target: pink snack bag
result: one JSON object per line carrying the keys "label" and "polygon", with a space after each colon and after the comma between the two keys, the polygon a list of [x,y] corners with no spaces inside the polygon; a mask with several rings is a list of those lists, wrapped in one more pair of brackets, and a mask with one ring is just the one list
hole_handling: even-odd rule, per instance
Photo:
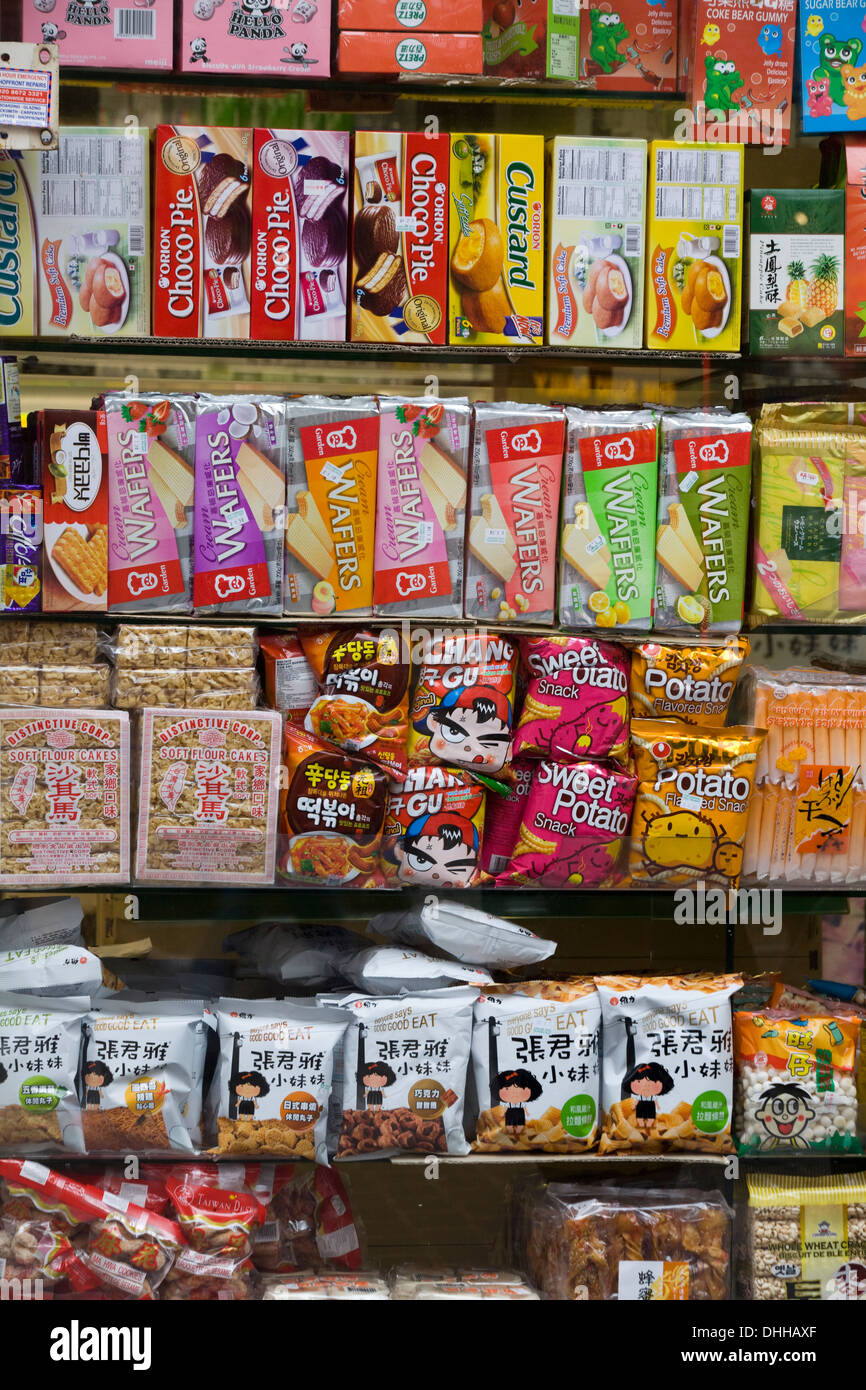
{"label": "pink snack bag", "polygon": [[628,700],[630,661],[627,651],[615,644],[579,636],[554,636],[524,639],[522,656],[529,678],[513,745],[513,756],[530,758],[549,757],[565,760],[611,757],[624,762],[628,749]]}
{"label": "pink snack bag", "polygon": [[496,876],[497,886],[540,884],[554,888],[600,888],[613,886],[624,878],[622,858],[629,829],[637,782],[635,777],[591,763],[567,763],[544,760],[536,765],[537,769],[527,796],[509,870]]}
{"label": "pink snack bag", "polygon": [[511,764],[515,782],[506,795],[491,790],[487,798],[485,817],[485,834],[482,842],[481,865],[484,872],[493,876],[503,873],[508,869],[530,788],[538,766],[529,762]]}
{"label": "pink snack bag", "polygon": [[181,0],[181,72],[265,73],[326,79],[330,74],[330,0],[224,0]]}

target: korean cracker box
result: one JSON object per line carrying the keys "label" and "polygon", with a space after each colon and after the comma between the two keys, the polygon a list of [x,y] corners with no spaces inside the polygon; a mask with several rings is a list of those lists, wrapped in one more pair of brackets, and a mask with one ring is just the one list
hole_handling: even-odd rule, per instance
{"label": "korean cracker box", "polygon": [[800,99],[802,130],[807,134],[835,131],[856,135],[866,130],[866,0],[801,0],[798,11],[798,54],[801,88]]}
{"label": "korean cracker box", "polygon": [[465,133],[451,136],[450,187],[450,227],[449,338],[450,342],[510,345],[543,343],[545,245],[544,240],[544,142],[541,136],[504,134],[480,135]]}
{"label": "korean cracker box", "polygon": [[643,323],[647,141],[557,137],[548,144],[549,236],[546,337],[547,344],[589,347],[642,347]]}
{"label": "korean cracker box", "polygon": [[741,146],[653,141],[650,150],[649,219],[646,297],[646,345],[651,348],[707,352],[735,351],[739,349],[742,281],[743,207],[743,150]]}

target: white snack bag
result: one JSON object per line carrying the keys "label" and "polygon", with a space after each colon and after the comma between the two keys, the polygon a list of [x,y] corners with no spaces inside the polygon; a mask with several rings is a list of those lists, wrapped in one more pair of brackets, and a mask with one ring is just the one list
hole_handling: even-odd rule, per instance
{"label": "white snack bag", "polygon": [[473,1005],[479,991],[465,986],[450,989],[374,998],[359,994],[347,995],[341,1006],[351,1018],[343,1046],[342,1119],[337,1158],[383,1157],[390,1154],[466,1154],[469,1150],[463,1130],[463,1114],[471,1041]]}
{"label": "white snack bag", "polygon": [[82,1023],[90,1003],[86,997],[65,997],[43,1002],[33,998],[6,992],[0,995],[0,1151],[18,1155],[66,1151],[84,1153],[81,1111],[76,1084],[81,1051]]}
{"label": "white snack bag", "polygon": [[441,960],[422,953],[398,947],[373,947],[359,952],[342,963],[341,971],[357,988],[378,995],[397,994],[421,987],[428,990],[446,989],[455,984],[468,984],[480,989],[494,982],[488,972],[482,969]]}
{"label": "white snack bag", "polygon": [[84,915],[80,900],[76,898],[64,898],[40,904],[14,915],[0,926],[0,951],[54,944],[84,945],[81,927]]}
{"label": "white snack bag", "polygon": [[215,1154],[314,1160],[327,1165],[328,1115],[336,1055],[349,1022],[342,1010],[298,1003],[294,1000],[248,1000],[221,998],[216,1005],[220,1045],[219,1059],[208,1099],[208,1118],[218,1134]]}
{"label": "white snack bag", "polygon": [[595,977],[603,1016],[602,1123],[599,1152],[631,1152],[654,1153],[684,1150],[726,1154],[734,1151],[731,1130],[733,1090],[732,994],[743,985],[741,976],[704,974],[665,977],[617,975]]}
{"label": "white snack bag", "polygon": [[593,980],[582,977],[560,980],[540,981],[497,987],[481,996],[475,1003],[472,1060],[479,1111],[473,1148],[485,1152],[582,1152],[594,1147],[598,1133],[600,1105],[601,1004]]}
{"label": "white snack bag", "polygon": [[321,988],[343,978],[342,963],[356,953],[361,943],[360,936],[336,925],[297,922],[265,924],[228,935],[223,944],[225,949],[237,951],[258,973],[286,984],[303,984],[311,988]]}
{"label": "white snack bag", "polygon": [[27,995],[54,996],[90,995],[103,986],[103,971],[100,959],[82,946],[49,945],[0,952],[0,991],[9,991]]}
{"label": "white snack bag", "polygon": [[442,902],[432,895],[426,898],[422,907],[399,913],[378,914],[370,920],[367,930],[369,935],[376,935],[411,946],[434,946],[450,957],[465,963],[506,969],[537,963],[555,954],[556,943],[538,936],[528,929],[507,920],[457,902]]}
{"label": "white snack bag", "polygon": [[207,1031],[215,1026],[214,1016],[203,1000],[136,1000],[126,996],[111,1007],[93,1007],[85,1022],[82,1067],[83,1125],[87,1152],[105,1154],[195,1152],[201,1145],[200,1124]]}

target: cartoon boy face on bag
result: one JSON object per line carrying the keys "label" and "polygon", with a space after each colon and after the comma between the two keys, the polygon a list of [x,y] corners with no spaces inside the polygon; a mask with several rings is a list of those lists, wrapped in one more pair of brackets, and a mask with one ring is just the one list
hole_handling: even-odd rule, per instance
{"label": "cartoon boy face on bag", "polygon": [[779,1083],[769,1087],[760,1095],[760,1104],[755,1113],[765,1132],[760,1148],[772,1148],[784,1146],[808,1150],[811,1146],[803,1135],[811,1120],[815,1117],[816,1111],[810,1103],[811,1097],[804,1088],[795,1084]]}
{"label": "cartoon boy face on bag", "polygon": [[397,843],[394,851],[398,864],[397,880],[409,884],[425,883],[440,888],[467,886],[472,883],[477,871],[480,845],[478,831],[473,822],[455,812],[448,811],[417,817],[409,826],[405,834]]}
{"label": "cartoon boy face on bag", "polygon": [[490,686],[457,686],[445,695],[440,704],[429,710],[414,726],[420,731],[429,734],[431,754],[446,764],[470,767],[489,772],[499,771],[505,763],[511,739],[511,704],[505,695]]}

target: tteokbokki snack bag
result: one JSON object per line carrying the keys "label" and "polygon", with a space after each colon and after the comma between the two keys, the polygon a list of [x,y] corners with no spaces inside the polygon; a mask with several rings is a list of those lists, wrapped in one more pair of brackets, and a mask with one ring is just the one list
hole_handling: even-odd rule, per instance
{"label": "tteokbokki snack bag", "polygon": [[376,629],[358,627],[312,634],[301,633],[301,646],[317,678],[321,692],[306,714],[304,729],[353,753],[363,753],[393,778],[403,777],[408,769],[407,750],[410,661],[407,641],[398,628]]}

